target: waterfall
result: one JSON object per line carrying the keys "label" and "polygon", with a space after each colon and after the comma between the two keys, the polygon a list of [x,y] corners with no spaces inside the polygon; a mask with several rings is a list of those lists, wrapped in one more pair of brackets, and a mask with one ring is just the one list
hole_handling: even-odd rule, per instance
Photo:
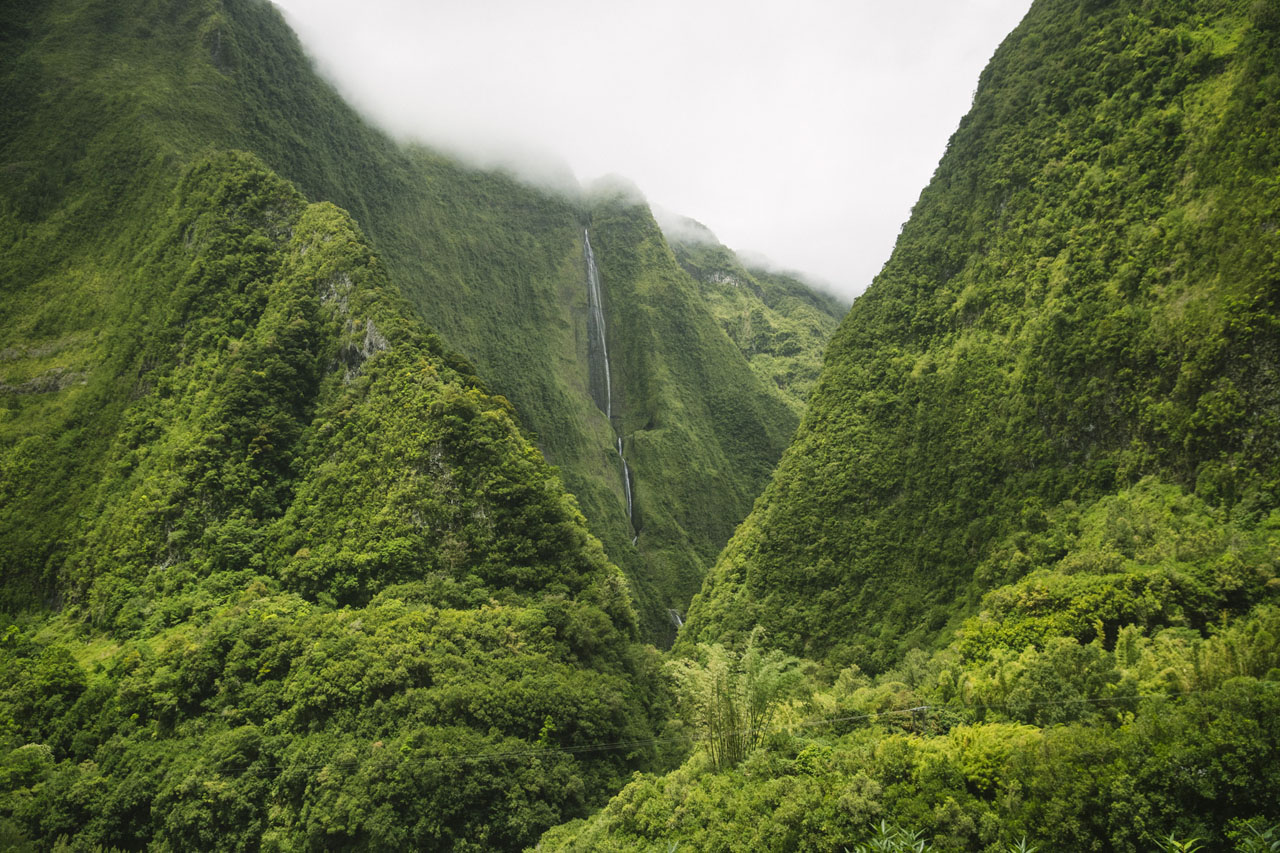
{"label": "waterfall", "polygon": [[619,434],[616,439],[617,447],[617,451],[622,465],[624,489],[626,500],[626,507],[628,519],[631,520],[633,515],[633,507],[631,485],[631,477],[628,464],[623,453],[622,439]]}
{"label": "waterfall", "polygon": [[[591,246],[588,231],[584,228],[584,250],[587,266],[589,383],[592,396],[597,405],[605,414],[615,431],[616,449],[621,465],[628,521],[633,521],[633,501],[630,469],[624,454],[622,436],[613,420],[611,374],[601,294],[600,278]],[[637,537],[632,537],[634,545]]]}
{"label": "waterfall", "polygon": [[[584,228],[584,242],[588,279],[588,323],[590,379],[592,395],[597,405],[605,414],[612,425],[612,403],[610,367],[601,295],[600,278],[589,239],[589,233]],[[598,361],[591,358],[594,350],[601,357]],[[603,380],[603,389],[600,389],[598,379],[601,373]]]}

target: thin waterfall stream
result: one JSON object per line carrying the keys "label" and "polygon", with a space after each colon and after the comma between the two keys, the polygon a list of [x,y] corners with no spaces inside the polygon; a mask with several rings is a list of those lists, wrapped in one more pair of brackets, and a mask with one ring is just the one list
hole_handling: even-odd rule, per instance
{"label": "thin waterfall stream", "polygon": [[[588,304],[588,352],[590,389],[594,400],[600,410],[604,412],[615,432],[616,448],[621,464],[628,522],[632,523],[634,533],[633,503],[630,469],[624,454],[622,434],[613,418],[611,371],[608,352],[605,322],[602,306],[600,279],[587,229],[584,229],[584,250],[587,264]],[[638,537],[634,536],[631,543],[635,544]]]}

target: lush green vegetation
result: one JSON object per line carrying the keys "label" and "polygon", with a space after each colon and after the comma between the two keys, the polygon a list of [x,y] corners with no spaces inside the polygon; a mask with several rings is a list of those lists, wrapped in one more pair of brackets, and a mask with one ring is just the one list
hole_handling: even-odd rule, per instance
{"label": "lush green vegetation", "polygon": [[757,630],[739,656],[718,645],[705,648],[705,662],[682,658],[670,663],[686,715],[694,726],[697,740],[703,745],[713,767],[718,771],[734,767],[760,747],[771,730],[778,709],[800,676],[799,661],[776,650],[764,651]]}
{"label": "lush green vegetation", "polygon": [[982,592],[1033,567],[1006,549],[1009,536],[1034,534],[1044,515],[1071,501],[1084,505],[1154,473],[1242,520],[1258,519],[1280,504],[1280,423],[1276,418],[1277,281],[1280,277],[1280,161],[1276,15],[1273,3],[1080,3],[1038,2],[983,74],[975,99],[881,275],[855,304],[834,339],[804,423],[755,511],[723,554],[689,617],[688,639],[718,643],[763,624],[783,649],[877,672],[893,665],[907,649],[939,639],[975,606]]}
{"label": "lush green vegetation", "polygon": [[647,732],[635,669],[644,660],[583,666],[609,638],[600,611],[584,604],[566,611],[555,601],[437,607],[438,590],[424,582],[388,588],[364,609],[326,609],[260,581],[169,630],[117,643],[84,637],[63,622],[31,634],[10,627],[3,652],[4,749],[0,834],[6,849],[47,849],[60,838],[83,848],[229,849],[343,847],[484,850],[523,848],[548,826],[582,813],[603,792],[615,788],[644,751],[578,756],[563,746],[634,739]]}
{"label": "lush green vegetation", "polygon": [[[1238,677],[1219,687],[1182,697],[1148,696],[1116,700],[1121,695],[1070,691],[1054,706],[1063,720],[1053,726],[1032,726],[1014,707],[974,706],[957,697],[947,701],[926,664],[921,685],[879,681],[859,688],[856,674],[813,696],[813,702],[842,709],[827,725],[812,708],[796,709],[794,730],[774,733],[768,744],[732,771],[714,772],[709,758],[699,753],[677,771],[660,776],[638,775],[597,817],[553,830],[542,840],[542,850],[647,850],[664,849],[794,851],[841,851],[874,841],[876,823],[886,819],[938,850],[1015,851],[1021,842],[1041,850],[1150,851],[1161,837],[1198,838],[1219,850],[1234,849],[1228,840],[1275,822],[1278,682]],[[1132,673],[1117,669],[1104,648],[1073,645],[1051,661],[1038,661],[1043,676],[1078,679],[1079,657],[1090,661],[1099,684],[1122,682]],[[895,694],[894,713],[880,712],[866,694]]]}
{"label": "lush green vegetation", "polygon": [[821,370],[823,351],[848,307],[836,297],[816,291],[791,276],[761,269],[748,270],[732,252],[717,242],[710,231],[693,220],[686,220],[666,236],[682,267],[698,282],[702,295],[724,331],[746,357],[760,379],[777,388],[797,415],[803,414],[805,404]]}
{"label": "lush green vegetation", "polygon": [[[639,774],[598,816],[549,832],[542,850],[643,850],[656,849],[818,851],[916,849],[905,837],[937,851],[1081,850],[1150,851],[1163,839],[1200,839],[1210,850],[1246,849],[1280,817],[1280,584],[1275,577],[1280,545],[1280,513],[1256,525],[1237,525],[1177,487],[1146,481],[1134,488],[1048,522],[1030,552],[1053,551],[1052,566],[990,591],[950,644],[932,655],[916,649],[890,670],[871,678],[856,666],[808,665],[808,688],[773,713],[774,724],[761,747],[739,762],[721,761],[712,729],[693,716],[691,735],[699,748],[680,770],[664,775]],[[704,650],[708,664],[678,663],[678,672],[730,673],[723,695],[775,695],[782,658],[774,650],[772,668],[762,666],[759,647],[752,642],[739,665],[719,646]]]}
{"label": "lush green vegetation", "polygon": [[[0,846],[15,849],[489,849],[718,851],[1271,849],[1280,830],[1280,437],[1275,283],[1280,280],[1280,14],[1274,2],[1041,2],[1001,49],[882,275],[850,311],[818,371],[818,353],[840,307],[784,277],[746,268],[714,240],[668,241],[641,202],[608,188],[569,200],[392,144],[318,83],[277,13],[259,0],[17,3],[0,30],[0,561]],[[590,227],[603,285],[618,416],[609,425],[588,393],[582,228]],[[808,397],[812,407],[764,495],[715,565],[673,660],[640,641],[659,639],[767,478]],[[614,427],[635,473],[635,525],[624,515]]]}
{"label": "lush green vegetation", "polygon": [[[119,397],[116,432],[103,449],[78,515],[61,533],[69,542],[59,573],[60,614],[8,617],[0,669],[0,734],[4,739],[0,830],[8,846],[46,848],[60,837],[79,847],[196,849],[319,846],[423,847],[465,850],[520,849],[550,825],[578,813],[653,755],[646,748],[575,755],[573,745],[646,739],[663,700],[651,654],[638,645],[630,592],[542,455],[523,436],[505,399],[492,395],[412,317],[348,215],[329,204],[312,204],[247,154],[218,154],[193,165],[166,204],[136,228],[152,237],[131,261],[135,295],[161,321],[138,326],[110,381]],[[24,460],[45,461],[28,440],[10,451],[8,473]],[[9,476],[10,494],[59,487]]]}
{"label": "lush green vegetation", "polygon": [[[12,411],[4,446],[36,433],[70,445],[69,408],[81,394],[101,390],[98,406],[118,409],[95,366],[111,359],[103,330],[132,341],[147,323],[115,282],[130,280],[139,212],[159,204],[190,162],[207,150],[249,150],[311,199],[330,201],[354,215],[412,309],[514,406],[517,417],[575,494],[591,528],[633,582],[645,636],[666,642],[674,631],[666,609],[683,610],[735,525],[745,516],[798,422],[776,386],[761,381],[711,320],[711,308],[663,250],[643,256],[657,267],[627,272],[647,281],[682,279],[678,287],[647,288],[605,277],[610,349],[651,352],[658,372],[619,384],[646,383],[652,391],[622,401],[628,428],[643,428],[661,407],[697,396],[709,375],[735,387],[742,404],[731,421],[692,403],[665,417],[677,424],[645,463],[631,465],[644,529],[628,525],[614,434],[588,394],[583,226],[592,225],[592,198],[557,195],[522,184],[506,174],[467,170],[427,150],[399,146],[366,123],[315,75],[294,36],[265,0],[190,3],[172,7],[149,1],[60,0],[24,6],[3,29],[4,125],[0,130],[0,234],[6,304],[0,308],[0,399]],[[58,543],[48,532],[52,517],[71,518],[82,487],[21,502],[25,514],[4,537],[22,566],[46,565],[44,579],[4,593],[25,602],[47,598]],[[691,318],[678,339],[667,328],[626,323],[614,298],[649,300],[626,310]],[[68,447],[39,478],[73,484],[77,466],[101,450],[110,426],[101,430],[96,451]],[[626,239],[655,235],[647,208],[632,204],[604,216],[636,219]],[[741,442],[723,431],[740,425],[752,438]],[[617,243],[597,255],[631,251],[636,247]],[[672,459],[702,459],[698,467],[678,465]]]}
{"label": "lush green vegetation", "polygon": [[1040,2],[997,52],[956,135],[883,272],[852,308],[832,343],[801,427],[762,498],[719,559],[676,646],[704,689],[694,695],[748,696],[735,655],[760,643],[806,658],[807,686],[779,711],[760,748],[727,762],[703,713],[684,722],[695,751],[677,772],[638,775],[601,813],[548,832],[539,850],[849,851],[854,850],[1271,850],[1280,834],[1280,577],[1277,282],[1280,278],[1280,11],[1274,2]]}

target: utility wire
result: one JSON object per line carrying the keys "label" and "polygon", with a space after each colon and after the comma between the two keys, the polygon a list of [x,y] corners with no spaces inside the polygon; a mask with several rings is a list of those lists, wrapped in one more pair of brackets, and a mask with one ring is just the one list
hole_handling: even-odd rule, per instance
{"label": "utility wire", "polygon": [[[1137,694],[1024,703],[996,703],[956,706],[927,704],[861,714],[805,720],[776,727],[775,731],[817,727],[842,723],[867,721],[885,717],[920,714],[977,712],[995,709],[1057,707],[1072,705],[1117,703],[1135,700],[1170,700],[1204,692],[1199,690],[1189,690],[1171,694],[1147,695]],[[522,749],[467,752],[423,757],[415,761],[456,765],[470,763],[550,756],[560,754],[571,755],[632,749],[666,743],[696,743],[706,738],[690,734],[599,743],[563,746],[545,746]],[[252,770],[264,773],[317,770],[347,763],[341,757],[321,764],[292,764],[270,767],[246,768],[241,775]],[[361,760],[352,755],[353,762]],[[732,733],[742,733],[735,728]]]}

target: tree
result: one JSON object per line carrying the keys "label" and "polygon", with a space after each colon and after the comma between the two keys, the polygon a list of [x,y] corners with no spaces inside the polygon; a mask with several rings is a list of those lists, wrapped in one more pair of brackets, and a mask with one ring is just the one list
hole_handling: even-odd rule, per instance
{"label": "tree", "polygon": [[765,651],[759,646],[763,631],[757,627],[750,636],[744,650],[738,655],[718,644],[698,648],[706,663],[685,659],[672,662],[671,669],[677,683],[682,705],[706,746],[716,770],[726,769],[735,765],[762,743],[779,705],[800,681],[799,660],[778,650]]}

